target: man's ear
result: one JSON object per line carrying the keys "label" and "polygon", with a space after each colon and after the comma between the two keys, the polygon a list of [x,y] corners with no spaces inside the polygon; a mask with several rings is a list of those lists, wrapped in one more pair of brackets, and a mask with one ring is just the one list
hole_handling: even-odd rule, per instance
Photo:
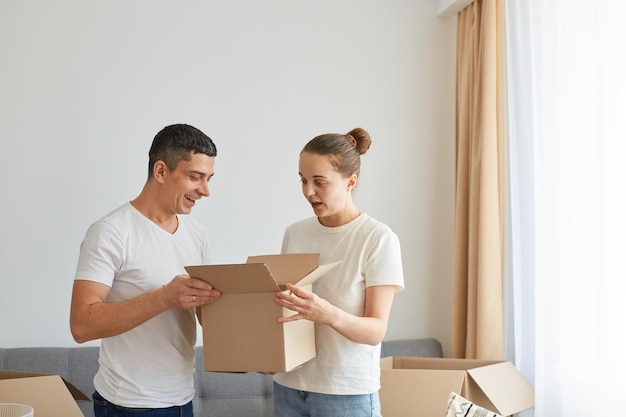
{"label": "man's ear", "polygon": [[159,160],[155,162],[153,169],[153,175],[157,182],[159,183],[163,183],[164,181],[165,176],[168,172],[168,170],[167,166],[164,161],[160,160]]}

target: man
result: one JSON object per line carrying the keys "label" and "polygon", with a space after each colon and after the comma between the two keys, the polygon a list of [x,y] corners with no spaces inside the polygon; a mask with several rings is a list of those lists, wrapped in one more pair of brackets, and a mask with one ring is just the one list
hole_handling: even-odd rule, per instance
{"label": "man", "polygon": [[188,215],[201,197],[209,197],[208,182],[214,174],[215,146],[211,139],[198,129],[188,125],[177,124],[166,127],[155,136],[149,154],[149,173],[147,181],[138,197],[113,211],[90,226],[82,243],[73,288],[70,316],[70,325],[73,337],[79,343],[101,338],[99,369],[95,377],[94,409],[96,416],[110,416],[114,409],[117,416],[134,415],[141,411],[143,416],[193,416],[191,400],[194,395],[194,348],[196,341],[196,317],[193,309],[216,300],[221,294],[208,283],[184,274],[184,265],[209,264],[209,243],[204,227]]}

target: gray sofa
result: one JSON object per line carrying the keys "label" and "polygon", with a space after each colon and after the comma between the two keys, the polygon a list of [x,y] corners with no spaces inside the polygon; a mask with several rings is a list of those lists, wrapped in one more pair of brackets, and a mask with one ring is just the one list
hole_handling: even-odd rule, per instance
{"label": "gray sofa", "polygon": [[[255,373],[217,373],[204,371],[202,349],[196,346],[196,368],[195,379],[196,393],[193,400],[195,417],[272,417],[272,376]],[[98,347],[87,346],[77,347],[36,347],[0,348],[0,369],[43,373],[58,374],[89,396],[94,392],[93,379],[98,367]],[[426,338],[389,341],[383,341],[381,356],[408,356],[443,357],[442,346],[436,339]],[[78,404],[86,417],[93,417],[93,410],[91,402],[78,400]]]}

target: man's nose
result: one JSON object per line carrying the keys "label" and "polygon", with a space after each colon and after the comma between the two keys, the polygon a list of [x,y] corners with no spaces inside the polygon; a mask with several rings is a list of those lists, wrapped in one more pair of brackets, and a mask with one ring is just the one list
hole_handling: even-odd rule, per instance
{"label": "man's nose", "polygon": [[207,197],[210,195],[210,192],[209,188],[208,183],[202,183],[204,184],[200,187],[200,191],[199,191],[202,196]]}

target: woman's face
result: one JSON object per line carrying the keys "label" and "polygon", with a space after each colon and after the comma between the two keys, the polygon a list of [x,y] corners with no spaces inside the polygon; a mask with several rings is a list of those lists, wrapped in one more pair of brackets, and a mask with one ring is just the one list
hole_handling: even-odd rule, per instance
{"label": "woman's face", "polygon": [[357,178],[354,174],[347,178],[333,168],[330,156],[303,152],[300,157],[299,164],[299,173],[301,180],[303,194],[310,204],[322,224],[326,226],[338,226],[346,223],[354,218],[355,207],[352,200],[351,191],[356,184]]}

